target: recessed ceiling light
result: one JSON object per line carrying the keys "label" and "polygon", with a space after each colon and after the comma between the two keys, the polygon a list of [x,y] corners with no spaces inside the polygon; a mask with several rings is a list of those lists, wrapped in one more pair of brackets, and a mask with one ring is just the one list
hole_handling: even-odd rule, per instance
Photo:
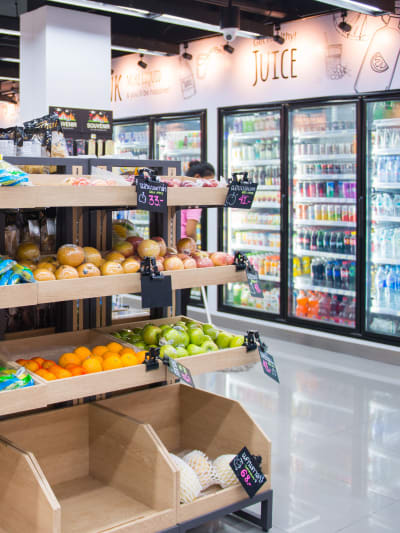
{"label": "recessed ceiling light", "polygon": [[375,16],[384,14],[388,12],[388,10],[386,10],[369,3],[360,2],[353,0],[331,0],[333,1],[316,0],[322,3],[327,4],[341,8],[346,9],[352,10],[357,12]]}

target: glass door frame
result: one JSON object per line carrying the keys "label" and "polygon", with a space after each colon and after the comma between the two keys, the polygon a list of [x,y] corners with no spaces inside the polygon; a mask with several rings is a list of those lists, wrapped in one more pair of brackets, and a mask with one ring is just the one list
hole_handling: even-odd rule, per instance
{"label": "glass door frame", "polygon": [[[287,155],[286,150],[286,133],[287,121],[285,115],[286,112],[284,104],[279,103],[275,104],[239,106],[235,106],[218,108],[218,138],[219,142],[218,153],[218,176],[224,176],[224,119],[228,116],[233,116],[245,113],[250,113],[274,111],[280,113],[280,167],[281,171],[280,182],[281,201],[280,210],[280,265],[281,269],[280,276],[280,312],[275,314],[260,310],[256,311],[249,307],[245,309],[240,308],[224,303],[224,286],[218,285],[217,306],[217,310],[221,312],[225,312],[237,315],[244,315],[254,318],[278,321],[282,322],[286,314],[286,302],[287,298],[286,293],[287,284],[285,275],[287,270],[286,265],[287,258],[284,252],[287,248],[285,240],[287,237],[287,221],[286,180],[287,175],[286,168]],[[218,250],[224,250],[224,208],[218,208]],[[228,179],[229,175],[224,177]]]}
{"label": "glass door frame", "polygon": [[123,126],[141,124],[146,124],[148,127],[148,144],[149,148],[148,155],[149,153],[148,160],[153,159],[152,154],[153,156],[153,138],[152,131],[151,116],[145,115],[147,116],[137,116],[113,121],[113,130],[115,126]]}

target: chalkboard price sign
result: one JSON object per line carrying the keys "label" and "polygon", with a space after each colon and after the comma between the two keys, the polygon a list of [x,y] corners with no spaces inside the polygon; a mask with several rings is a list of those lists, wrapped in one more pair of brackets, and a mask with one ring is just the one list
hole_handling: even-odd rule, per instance
{"label": "chalkboard price sign", "polygon": [[246,181],[232,181],[229,185],[228,192],[225,201],[224,207],[244,209],[251,209],[253,202],[257,189],[257,184]]}
{"label": "chalkboard price sign", "polygon": [[192,386],[193,388],[195,387],[193,379],[190,370],[180,363],[174,359],[170,357],[168,363],[168,367],[169,371],[173,373],[177,377],[186,384]]}
{"label": "chalkboard price sign", "polygon": [[153,180],[145,179],[136,179],[137,203],[138,208],[155,212],[165,212],[167,209],[167,184]]}
{"label": "chalkboard price sign", "polygon": [[259,353],[263,370],[265,374],[278,383],[280,383],[277,370],[273,356],[269,353],[268,353],[266,345],[263,343],[259,343]]}
{"label": "chalkboard price sign", "polygon": [[263,299],[264,297],[262,290],[260,286],[260,282],[258,273],[249,263],[249,265],[246,270],[248,283],[249,285],[250,292],[252,297]]}
{"label": "chalkboard price sign", "polygon": [[245,446],[234,458],[229,465],[251,499],[266,482],[266,477],[262,472],[260,467],[261,459],[250,454],[249,450]]}

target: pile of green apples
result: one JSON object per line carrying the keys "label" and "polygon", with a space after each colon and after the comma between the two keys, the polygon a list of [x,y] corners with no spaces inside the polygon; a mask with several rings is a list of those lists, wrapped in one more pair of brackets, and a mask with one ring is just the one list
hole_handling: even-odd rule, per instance
{"label": "pile of green apples", "polygon": [[147,350],[153,347],[160,347],[160,357],[168,356],[174,358],[186,357],[216,351],[223,349],[241,347],[244,343],[244,335],[233,335],[225,331],[219,330],[210,324],[203,324],[193,321],[187,322],[183,321],[179,321],[173,324],[166,324],[158,326],[153,324],[147,324],[144,328],[125,329],[112,333],[113,336],[129,343],[139,350]]}

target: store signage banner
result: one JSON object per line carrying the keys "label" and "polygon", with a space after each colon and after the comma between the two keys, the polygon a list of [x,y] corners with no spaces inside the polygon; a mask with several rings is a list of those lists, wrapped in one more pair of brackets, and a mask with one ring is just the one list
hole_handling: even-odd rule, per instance
{"label": "store signage banner", "polygon": [[48,111],[58,113],[63,130],[70,136],[75,137],[83,136],[87,138],[94,134],[98,137],[108,139],[112,139],[112,123],[113,113],[109,110],[96,110],[50,106]]}
{"label": "store signage banner", "polygon": [[282,46],[269,39],[236,39],[233,44],[234,50],[232,55],[223,50],[225,42],[222,36],[198,41],[189,45],[189,52],[194,56],[190,62],[178,56],[169,57],[145,56],[148,68],[142,69],[137,65],[138,55],[134,54],[113,59],[112,94],[112,105],[115,118],[156,113],[178,112],[187,110],[234,105],[259,104],[287,100],[317,97],[358,94],[400,88],[400,16],[371,17],[349,11],[347,21],[352,27],[351,32],[345,33],[338,26],[341,20],[340,14],[311,18],[282,25],[281,33],[285,40]]}

